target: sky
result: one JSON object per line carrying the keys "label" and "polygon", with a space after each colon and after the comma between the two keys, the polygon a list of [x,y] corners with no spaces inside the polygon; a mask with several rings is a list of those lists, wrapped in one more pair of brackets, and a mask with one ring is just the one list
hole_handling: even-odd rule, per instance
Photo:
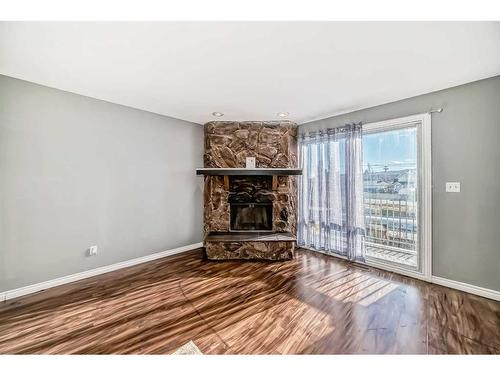
{"label": "sky", "polygon": [[396,170],[407,169],[416,167],[417,152],[416,137],[416,128],[407,128],[372,134],[363,134],[363,171],[367,168],[369,162],[374,172],[383,171],[385,165],[391,170]]}

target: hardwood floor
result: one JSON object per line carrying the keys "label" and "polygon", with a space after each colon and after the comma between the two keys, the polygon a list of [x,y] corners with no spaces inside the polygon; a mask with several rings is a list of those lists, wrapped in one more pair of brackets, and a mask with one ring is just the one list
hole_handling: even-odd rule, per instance
{"label": "hardwood floor", "polygon": [[500,353],[500,303],[454,290],[374,269],[366,270],[335,258],[305,250],[299,250],[295,259],[287,262],[209,261],[204,259],[200,249],[190,252],[91,278],[0,304],[0,353],[135,353],[168,354],[192,339],[204,354],[353,353]]}

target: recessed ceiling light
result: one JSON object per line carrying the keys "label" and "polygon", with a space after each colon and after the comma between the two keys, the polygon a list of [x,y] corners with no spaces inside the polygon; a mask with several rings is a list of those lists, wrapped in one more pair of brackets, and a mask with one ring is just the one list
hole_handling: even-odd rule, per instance
{"label": "recessed ceiling light", "polygon": [[288,116],[290,114],[287,112],[278,112],[277,115],[278,116],[283,118]]}
{"label": "recessed ceiling light", "polygon": [[224,114],[220,112],[212,112],[212,115],[216,117],[220,117],[224,116]]}

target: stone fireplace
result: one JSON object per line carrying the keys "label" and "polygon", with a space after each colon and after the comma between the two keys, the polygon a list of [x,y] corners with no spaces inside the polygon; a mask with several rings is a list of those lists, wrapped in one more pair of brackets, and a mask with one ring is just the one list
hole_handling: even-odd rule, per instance
{"label": "stone fireplace", "polygon": [[[204,168],[198,169],[197,173],[205,176],[204,193],[204,245],[208,259],[255,259],[284,260],[293,258],[296,240],[296,214],[297,174],[302,173],[297,167],[297,126],[290,122],[210,122],[205,125],[205,141]],[[256,157],[256,169],[245,169],[245,157]]]}

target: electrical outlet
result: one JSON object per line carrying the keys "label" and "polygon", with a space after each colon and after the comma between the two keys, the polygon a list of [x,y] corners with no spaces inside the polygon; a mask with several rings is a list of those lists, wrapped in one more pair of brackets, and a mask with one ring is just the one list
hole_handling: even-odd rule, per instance
{"label": "electrical outlet", "polygon": [[88,250],[88,256],[96,256],[97,254],[98,249],[97,245],[92,245],[94,246],[90,246]]}
{"label": "electrical outlet", "polygon": [[461,188],[460,186],[460,182],[446,182],[446,192],[457,193],[459,193]]}

